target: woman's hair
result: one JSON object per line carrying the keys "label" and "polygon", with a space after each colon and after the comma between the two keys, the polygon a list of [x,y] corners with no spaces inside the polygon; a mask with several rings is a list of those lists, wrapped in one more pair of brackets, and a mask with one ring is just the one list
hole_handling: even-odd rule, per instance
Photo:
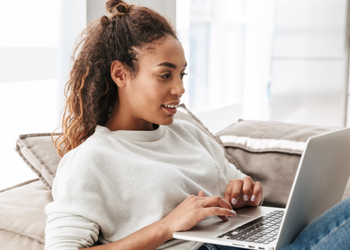
{"label": "woman's hair", "polygon": [[138,68],[137,53],[135,49],[140,49],[158,39],[170,35],[176,38],[176,34],[168,21],[158,13],[146,7],[140,6],[129,5],[120,0],[109,0],[106,4],[106,8],[108,12],[108,16],[103,16],[98,20],[96,20],[83,31],[81,40],[74,51],[72,68],[69,79],[65,87],[66,104],[63,110],[62,127],[62,132],[56,140],[54,140],[58,152],[61,157],[68,152],[78,146],[93,134],[97,125],[105,125],[109,117],[113,106],[116,102],[118,97],[118,91],[116,83],[112,80],[110,71],[112,62],[119,59],[134,77],[138,73]]}

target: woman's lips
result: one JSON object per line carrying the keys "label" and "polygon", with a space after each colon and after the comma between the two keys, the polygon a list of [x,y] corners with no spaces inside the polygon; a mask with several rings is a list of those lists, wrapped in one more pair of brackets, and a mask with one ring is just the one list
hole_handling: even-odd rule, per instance
{"label": "woman's lips", "polygon": [[172,114],[175,114],[177,112],[177,108],[176,107],[174,108],[170,108],[163,106],[162,106],[166,111]]}

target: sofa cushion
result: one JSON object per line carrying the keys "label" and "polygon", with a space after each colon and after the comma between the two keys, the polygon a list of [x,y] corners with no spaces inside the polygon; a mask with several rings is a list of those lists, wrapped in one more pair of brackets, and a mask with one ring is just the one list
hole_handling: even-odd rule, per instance
{"label": "sofa cushion", "polygon": [[[16,150],[20,156],[31,169],[37,174],[39,178],[44,184],[48,189],[51,189],[53,181],[54,180],[58,165],[61,159],[51,138],[51,133],[41,133],[39,134],[30,134],[20,135],[16,142]],[[219,138],[215,136],[203,125],[199,119],[195,116],[186,108],[184,104],[180,104],[178,110],[175,116],[175,119],[185,120],[190,122],[196,126],[210,137],[215,141],[222,145],[222,143]],[[54,139],[57,138],[58,134],[55,134]]]}
{"label": "sofa cushion", "polygon": [[[61,158],[58,153],[52,140],[51,139],[51,133],[40,133],[38,134],[30,134],[20,135],[16,142],[16,150],[20,156],[29,167],[37,174],[39,178],[44,184],[50,190],[56,173],[57,167]],[[55,139],[58,135],[56,133]]]}
{"label": "sofa cushion", "polygon": [[1,249],[8,250],[36,249],[37,250],[44,249],[45,239],[46,214],[45,214],[44,209],[47,204],[52,201],[51,193],[39,179],[35,179],[15,186],[11,188],[5,189],[0,191],[0,235]]}
{"label": "sofa cushion", "polygon": [[[264,205],[269,206],[285,207],[294,179],[295,174],[302,154],[306,146],[306,142],[309,137],[335,130],[340,128],[322,127],[312,126],[269,121],[247,121],[239,120],[238,122],[217,133],[226,149],[228,156],[227,158],[240,170],[254,179],[252,180],[261,182],[264,190]],[[349,184],[347,189],[350,188]]]}

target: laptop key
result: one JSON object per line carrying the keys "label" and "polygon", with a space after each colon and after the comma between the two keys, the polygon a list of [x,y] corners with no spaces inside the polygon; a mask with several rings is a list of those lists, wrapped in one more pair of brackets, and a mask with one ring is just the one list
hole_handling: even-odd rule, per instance
{"label": "laptop key", "polygon": [[277,238],[278,230],[280,226],[281,218],[283,215],[283,211],[274,211],[266,215],[248,223],[237,228],[230,230],[225,233],[216,237],[221,238],[226,236],[230,239],[234,240],[243,241],[249,242],[249,241],[253,242],[260,241],[256,243],[266,242],[270,241],[270,242]]}
{"label": "laptop key", "polygon": [[242,236],[237,235],[233,235],[227,238],[229,239],[233,239],[234,240],[239,238]]}
{"label": "laptop key", "polygon": [[241,238],[237,238],[236,240],[242,241],[246,238],[243,237],[239,237]]}
{"label": "laptop key", "polygon": [[257,240],[252,241],[255,243],[261,243],[265,241],[261,239],[257,239]]}

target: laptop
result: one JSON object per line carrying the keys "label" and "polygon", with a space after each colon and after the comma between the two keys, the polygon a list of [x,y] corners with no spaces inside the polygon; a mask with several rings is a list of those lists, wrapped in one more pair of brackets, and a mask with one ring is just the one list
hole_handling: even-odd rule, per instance
{"label": "laptop", "polygon": [[302,155],[295,177],[286,207],[285,209],[261,206],[257,207],[246,207],[235,210],[239,216],[229,218],[229,222],[224,222],[216,216],[209,217],[199,223],[189,230],[173,233],[173,237],[179,239],[195,241],[238,247],[248,249],[280,249],[293,241],[296,237],[306,226],[323,213],[341,201],[350,173],[350,127],[332,132],[312,137],[307,142],[306,148]]}

